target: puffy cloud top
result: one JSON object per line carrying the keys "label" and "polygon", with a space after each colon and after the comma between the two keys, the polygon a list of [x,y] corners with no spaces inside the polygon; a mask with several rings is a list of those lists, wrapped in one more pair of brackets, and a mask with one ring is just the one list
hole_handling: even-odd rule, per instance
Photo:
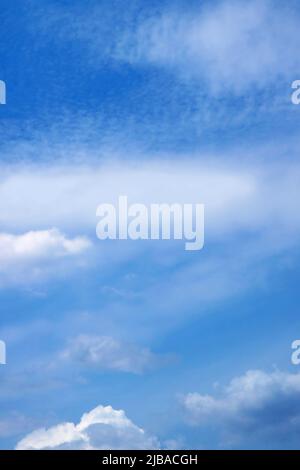
{"label": "puffy cloud top", "polygon": [[109,406],[99,406],[89,412],[84,414],[78,424],[70,423],[65,423],[59,424],[48,429],[39,429],[31,433],[21,440],[16,446],[16,450],[69,449],[91,450],[120,449],[154,449],[159,447],[159,443],[155,437],[148,436],[145,431],[137,426],[128,418],[123,410],[116,410]]}
{"label": "puffy cloud top", "polygon": [[293,436],[300,436],[300,374],[293,374],[276,371],[269,373],[258,370],[247,371],[243,376],[234,378],[219,396],[205,395],[197,393],[190,393],[185,396],[183,402],[190,423],[205,427],[211,424],[223,432],[227,439],[242,440],[246,435],[249,443],[253,435],[265,435],[262,442],[266,443],[270,437],[273,444],[284,437],[289,439],[289,445],[293,446]]}

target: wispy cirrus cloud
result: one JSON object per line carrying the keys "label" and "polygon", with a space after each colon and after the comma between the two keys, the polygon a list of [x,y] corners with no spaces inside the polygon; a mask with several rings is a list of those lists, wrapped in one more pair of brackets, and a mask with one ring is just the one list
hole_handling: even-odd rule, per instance
{"label": "wispy cirrus cloud", "polygon": [[122,48],[120,54],[135,62],[143,62],[171,68],[182,76],[204,80],[211,90],[243,92],[253,85],[260,88],[283,78],[289,78],[291,73],[297,73],[299,61],[294,40],[298,25],[297,12],[284,6],[271,0],[245,2],[236,0],[204,5],[200,11],[184,13],[181,11],[162,14],[160,18],[153,18],[147,21],[138,28],[136,37],[128,43],[128,49]]}
{"label": "wispy cirrus cloud", "polygon": [[163,5],[158,9],[141,9],[136,2],[125,12],[116,8],[120,20],[118,30],[109,35],[106,28],[116,20],[112,16],[112,9],[105,4],[100,8],[96,7],[84,11],[78,10],[71,23],[63,21],[69,13],[63,9],[53,9],[42,23],[44,28],[53,29],[57,32],[55,37],[73,42],[79,41],[89,53],[89,62],[92,67],[102,66],[103,59],[140,66],[148,65],[165,68],[175,72],[180,78],[196,80],[207,84],[210,91],[221,92],[245,93],[252,86],[261,88],[280,79],[290,79],[291,75],[297,73],[299,66],[297,47],[294,39],[297,35],[298,25],[298,12],[294,5],[288,6],[283,3],[272,0],[252,0],[246,3],[240,0],[204,2],[197,9],[194,5],[188,10],[179,2],[171,8]]}
{"label": "wispy cirrus cloud", "polygon": [[[96,219],[96,209],[100,203],[108,202],[117,204],[119,195],[127,195],[129,203],[140,202],[145,204],[156,203],[203,203],[206,207],[207,235],[215,240],[223,238],[227,234],[239,233],[268,232],[278,223],[282,232],[297,233],[300,224],[296,202],[299,195],[298,179],[300,170],[298,164],[292,157],[284,162],[280,162],[281,152],[272,148],[260,151],[260,160],[245,151],[238,154],[210,156],[201,154],[190,157],[184,154],[184,162],[178,160],[178,156],[171,154],[162,161],[155,157],[140,161],[137,155],[126,161],[121,155],[110,162],[108,158],[100,164],[96,162],[91,154],[91,162],[69,165],[57,163],[46,165],[30,164],[28,169],[17,165],[10,170],[4,167],[0,189],[0,222],[9,234],[13,229],[37,231],[49,224],[67,232],[82,231],[95,233]],[[85,247],[87,242],[81,239],[67,240],[57,233],[41,232],[41,235],[30,235],[35,238],[35,251],[40,243],[47,249],[51,246],[57,253],[60,247],[66,253]],[[30,238],[28,234],[27,238],[12,238],[7,240],[11,247],[18,246]],[[27,210],[21,208],[16,194],[20,195]],[[271,158],[274,163],[271,167],[268,163]]]}
{"label": "wispy cirrus cloud", "polygon": [[61,364],[61,360],[67,364],[80,364],[85,368],[91,368],[95,370],[100,370],[107,371],[111,370],[139,374],[163,364],[167,359],[153,353],[147,348],[140,348],[133,344],[127,343],[108,336],[84,335],[79,335],[78,337],[71,340],[66,348],[61,352],[60,357],[59,364]]}

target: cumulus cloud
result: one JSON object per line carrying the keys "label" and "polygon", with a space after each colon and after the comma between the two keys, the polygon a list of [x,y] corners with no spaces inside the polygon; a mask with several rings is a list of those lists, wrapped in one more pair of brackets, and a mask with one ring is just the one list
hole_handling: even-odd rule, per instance
{"label": "cumulus cloud", "polygon": [[220,396],[204,395],[197,393],[189,393],[182,399],[189,423],[202,427],[213,426],[223,433],[223,440],[228,439],[234,442],[243,440],[246,436],[249,443],[259,436],[264,436],[264,443],[270,438],[274,445],[278,443],[276,439],[287,439],[289,445],[293,446],[294,438],[299,439],[300,433],[300,374],[293,374],[276,371],[269,373],[258,370],[250,370],[240,377],[235,378],[221,391]]}
{"label": "cumulus cloud", "polygon": [[146,348],[139,348],[132,344],[121,342],[109,336],[101,336],[81,335],[71,341],[68,347],[61,353],[61,359],[69,362],[74,362],[101,370],[108,370],[110,369],[124,372],[141,373],[148,369],[153,367],[164,361],[163,357],[161,359]]}
{"label": "cumulus cloud", "polygon": [[6,263],[27,259],[32,259],[50,257],[55,256],[55,257],[79,254],[90,246],[90,243],[88,239],[84,237],[78,237],[71,239],[69,239],[58,230],[53,228],[49,230],[32,231],[19,235],[4,233],[0,233],[0,261]]}
{"label": "cumulus cloud", "polygon": [[[0,283],[15,282],[25,282],[36,279],[40,279],[49,272],[49,268],[58,260],[75,257],[86,251],[92,245],[87,237],[80,237],[68,238],[56,228],[46,230],[33,230],[22,234],[0,233],[0,260],[1,264],[0,271]],[[59,263],[55,265],[58,269]]]}
{"label": "cumulus cloud", "polygon": [[136,425],[128,418],[123,410],[116,410],[109,406],[99,406],[89,412],[84,414],[78,424],[70,423],[65,423],[59,424],[48,429],[39,429],[34,431],[22,439],[16,446],[16,450],[32,450],[53,449],[99,450],[112,449],[110,450],[135,449],[155,449],[159,448],[159,441],[154,437],[150,436],[141,428]]}

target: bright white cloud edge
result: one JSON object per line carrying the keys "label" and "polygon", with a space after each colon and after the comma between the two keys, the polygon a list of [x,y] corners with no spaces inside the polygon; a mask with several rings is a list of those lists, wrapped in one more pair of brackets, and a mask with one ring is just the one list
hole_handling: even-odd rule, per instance
{"label": "bright white cloud edge", "polygon": [[39,429],[34,431],[22,439],[16,446],[16,450],[68,449],[89,450],[102,450],[109,449],[113,450],[122,449],[155,449],[159,448],[159,443],[156,437],[149,436],[144,430],[136,425],[128,418],[123,410],[116,410],[109,406],[99,406],[89,412],[84,414],[78,424],[70,423],[63,423],[48,429]]}

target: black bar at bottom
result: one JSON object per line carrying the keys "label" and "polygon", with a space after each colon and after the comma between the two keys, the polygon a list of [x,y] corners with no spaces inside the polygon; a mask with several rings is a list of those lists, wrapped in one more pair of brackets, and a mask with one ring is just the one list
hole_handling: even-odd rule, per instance
{"label": "black bar at bottom", "polygon": [[55,450],[51,451],[0,451],[0,464],[20,463],[25,464],[35,464],[39,465],[45,463],[51,466],[59,463],[74,464],[78,465],[82,464],[90,466],[87,468],[95,468],[100,467],[105,468],[111,465],[120,466],[124,468],[137,468],[146,465],[153,468],[169,465],[175,466],[182,465],[200,466],[206,469],[206,465],[226,463],[239,466],[242,464],[252,465],[265,462],[276,462],[276,464],[282,464],[286,469],[288,462],[298,461],[300,456],[300,451],[190,451],[99,451],[90,451]]}

